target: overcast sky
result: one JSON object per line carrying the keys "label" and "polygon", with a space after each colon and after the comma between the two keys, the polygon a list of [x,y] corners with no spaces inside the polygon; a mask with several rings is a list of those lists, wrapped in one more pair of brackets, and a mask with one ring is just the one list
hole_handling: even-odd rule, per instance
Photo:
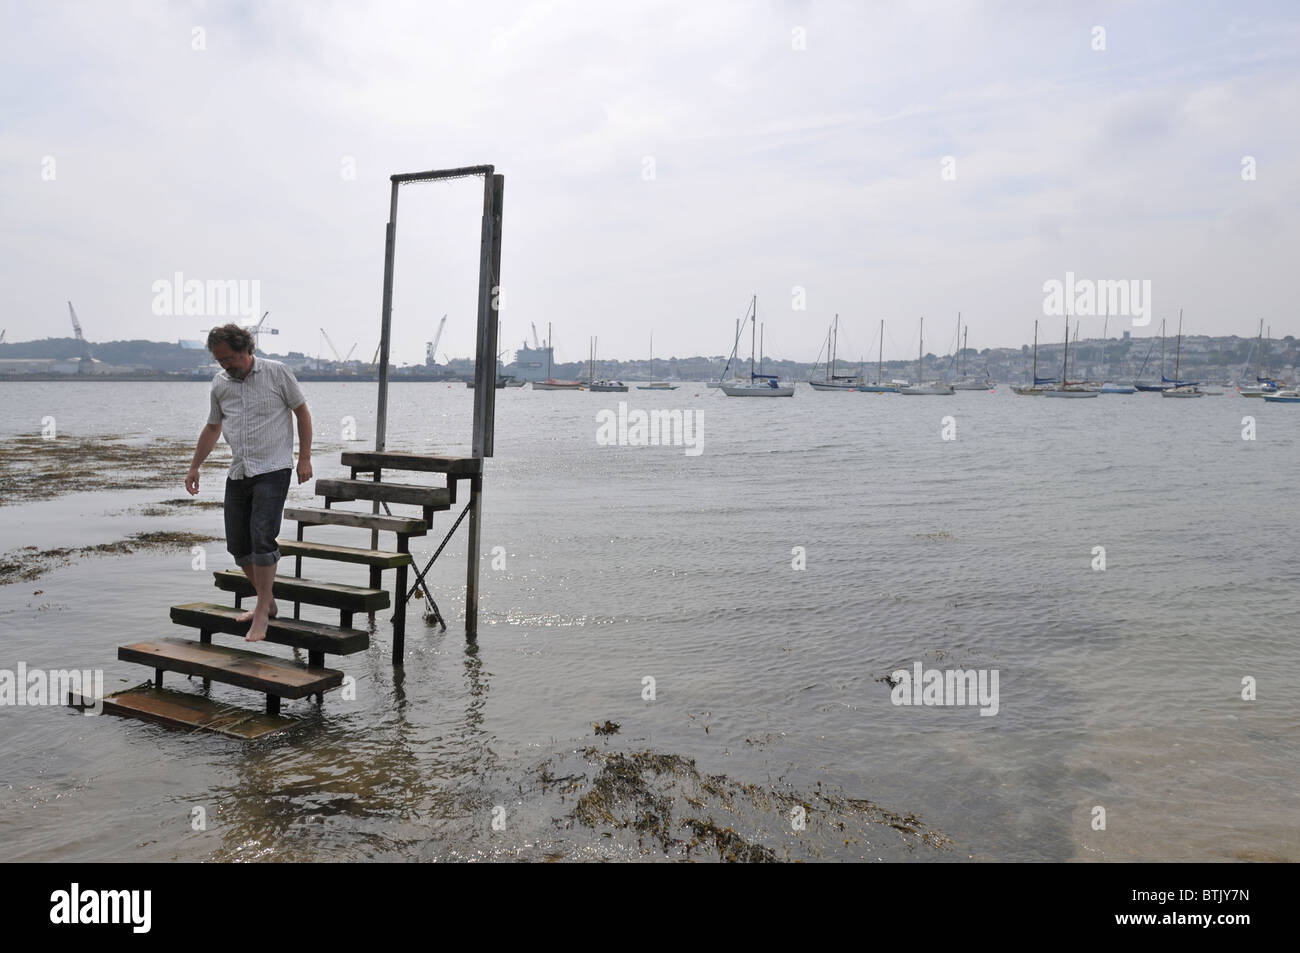
{"label": "overcast sky", "polygon": [[[1277,336],[1300,333],[1291,283],[1300,246],[1300,5],[1289,3],[865,3],[661,2],[71,3],[12,1],[0,13],[0,323],[11,341],[70,334],[66,300],[72,300],[90,340],[197,338],[221,317],[158,314],[155,281],[255,281],[278,337],[264,340],[267,350],[318,353],[323,326],[340,350],[368,360],[378,341],[389,174],[490,162],[506,177],[501,306],[503,348],[552,323],[559,360],[585,359],[592,334],[606,357],[656,356],[729,353],[735,323],[756,293],[769,356],[812,360],[838,311],[841,358],[875,357],[878,320],[886,319],[885,358],[913,356],[922,314],[927,351],[947,351],[961,310],[974,348],[1028,343],[1037,317],[1046,338],[1059,339],[1062,320],[1044,315],[1044,282],[1065,277],[1151,281],[1154,321],[1144,328],[1112,316],[1109,333],[1154,334],[1183,307],[1185,332],[1253,335],[1261,317]],[[439,354],[472,356],[480,184],[467,181],[402,189],[394,308],[395,362],[418,362],[443,313],[449,315]],[[1084,317],[1083,335],[1100,335],[1103,318]]]}

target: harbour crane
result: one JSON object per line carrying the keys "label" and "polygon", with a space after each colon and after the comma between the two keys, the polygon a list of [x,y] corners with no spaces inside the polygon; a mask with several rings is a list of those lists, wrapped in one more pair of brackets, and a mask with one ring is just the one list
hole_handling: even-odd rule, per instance
{"label": "harbour crane", "polygon": [[343,363],[344,359],[340,355],[337,349],[328,335],[324,328],[321,328],[321,333],[324,339],[334,354],[336,359],[339,363]]}
{"label": "harbour crane", "polygon": [[426,342],[426,366],[432,366],[436,365],[436,349],[444,330],[448,315],[444,314],[442,318],[434,338],[431,342]]}
{"label": "harbour crane", "polygon": [[81,326],[75,313],[72,303],[67,301],[75,336],[80,346],[81,352],[79,373],[87,373],[91,371],[94,360],[90,347],[84,336]]}
{"label": "harbour crane", "polygon": [[541,345],[539,341],[536,327],[535,322],[531,322],[534,344],[534,349],[540,349]]}
{"label": "harbour crane", "polygon": [[83,358],[88,358],[91,356],[89,346],[83,334],[82,328],[77,318],[72,304],[69,300],[68,303],[72,325],[74,330],[75,338],[80,345],[83,354]]}
{"label": "harbour crane", "polygon": [[4,343],[5,339],[6,330],[0,328],[0,343]]}
{"label": "harbour crane", "polygon": [[269,311],[263,313],[260,320],[255,324],[250,323],[243,326],[253,336],[255,352],[260,346],[260,335],[265,334],[278,335],[279,330],[265,325]]}

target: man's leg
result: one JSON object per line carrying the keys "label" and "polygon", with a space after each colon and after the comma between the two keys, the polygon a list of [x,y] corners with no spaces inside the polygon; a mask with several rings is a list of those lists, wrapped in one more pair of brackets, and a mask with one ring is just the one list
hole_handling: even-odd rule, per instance
{"label": "man's leg", "polygon": [[250,628],[245,637],[247,641],[258,641],[264,639],[274,601],[273,588],[277,565],[280,556],[276,540],[279,534],[284,505],[290,482],[291,469],[287,468],[255,477],[253,484],[251,513],[249,526],[252,543],[252,552],[249,565],[244,567],[257,593],[257,603],[252,614]]}
{"label": "man's leg", "polygon": [[[225,490],[224,517],[228,551],[249,579],[253,581],[250,565],[252,542],[250,532],[251,502],[251,481],[247,479],[234,480],[227,477]],[[238,616],[239,621],[250,621],[254,611],[249,610]]]}
{"label": "man's leg", "polygon": [[[250,561],[241,567],[250,582],[259,594],[262,590],[255,572],[256,568]],[[267,618],[274,619],[278,614],[278,604],[271,595]],[[253,618],[255,610],[248,610],[238,617],[238,621],[247,621]],[[273,587],[273,575],[269,585]]]}
{"label": "man's leg", "polygon": [[[228,549],[260,597],[263,586],[259,589],[259,580],[251,559],[253,551],[253,538],[251,528],[253,513],[255,477],[236,481],[228,480],[225,511]],[[244,611],[237,617],[237,621],[251,621],[257,612],[255,608]],[[277,607],[272,597],[267,613],[268,619],[277,615]]]}

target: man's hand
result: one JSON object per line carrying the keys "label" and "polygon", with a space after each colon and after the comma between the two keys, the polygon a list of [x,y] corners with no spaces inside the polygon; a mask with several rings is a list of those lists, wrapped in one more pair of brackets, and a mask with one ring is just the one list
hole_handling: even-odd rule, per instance
{"label": "man's hand", "polygon": [[199,488],[199,472],[197,467],[191,467],[186,476],[185,481],[185,486],[190,495],[197,495]]}
{"label": "man's hand", "polygon": [[312,478],[313,474],[310,457],[304,457],[300,455],[297,466],[297,475],[299,484],[305,483]]}

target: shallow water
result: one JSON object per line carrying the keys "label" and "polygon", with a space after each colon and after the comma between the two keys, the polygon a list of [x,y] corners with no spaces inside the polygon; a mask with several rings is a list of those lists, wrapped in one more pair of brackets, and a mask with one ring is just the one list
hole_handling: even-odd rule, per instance
{"label": "shallow water", "polygon": [[[813,811],[801,833],[772,805],[735,806],[736,831],[786,857],[954,860],[1300,859],[1300,752],[1293,688],[1300,666],[1294,631],[1293,486],[1300,455],[1295,408],[1228,396],[1180,402],[1145,394],[1059,402],[977,392],[930,398],[809,392],[775,401],[729,399],[702,386],[659,393],[498,392],[496,453],[486,470],[481,638],[468,649],[463,633],[464,526],[430,577],[450,628],[443,634],[409,618],[404,669],[391,667],[388,612],[380,613],[370,651],[332,663],[358,679],[358,699],[285,705],[304,722],[282,736],[250,744],[55,708],[0,707],[0,858],[49,860],[664,857],[656,848],[572,822],[574,801],[538,776],[595,775],[601,752],[654,750],[693,759],[701,772],[809,799],[819,790],[916,815],[953,842],[934,850],[882,824],[858,838],[834,834],[834,811]],[[231,564],[219,541],[206,547],[206,571],[193,570],[190,550],[82,559],[32,582],[0,586],[0,668],[103,667],[108,691],[146,680],[148,670],[114,660],[119,643],[184,632],[167,621],[170,604],[222,598],[208,573]],[[0,436],[38,432],[49,414],[64,435],[130,435],[147,455],[150,440],[194,439],[206,416],[207,384],[0,383]],[[0,509],[0,554],[24,546],[81,546],[163,529],[221,535],[221,510],[182,508],[147,517],[138,508],[184,495],[180,471],[172,488],[69,494]],[[399,383],[391,388],[388,448],[467,453],[472,395],[465,387]],[[343,475],[338,452],[373,447],[375,384],[304,384],[316,427],[316,476]],[[997,669],[1000,699],[995,717],[970,707],[897,707],[881,677],[919,661],[927,668]],[[599,446],[596,410],[629,406],[702,412],[704,448]],[[455,516],[444,513],[412,551],[428,558]],[[364,570],[317,562],[310,576],[361,582]],[[307,537],[363,545],[368,534],[340,529]],[[218,696],[258,708],[259,696],[217,686]],[[220,499],[219,472],[204,480],[202,498]],[[1243,676],[1258,680],[1258,700],[1241,700]],[[596,738],[592,722],[616,721],[619,734]],[[1243,415],[1257,418],[1257,440],[1241,439]],[[956,440],[941,439],[944,415],[954,416]],[[643,677],[656,679],[656,700],[642,700]],[[806,548],[806,570],[792,569],[794,547]],[[207,812],[207,830],[191,828],[195,807]],[[1093,570],[1095,546],[1105,546],[1106,570]],[[1095,807],[1105,808],[1106,830],[1092,829]],[[505,830],[491,829],[495,807],[504,807]],[[293,488],[290,500],[310,501],[310,486]],[[349,416],[358,440],[341,439]]]}

